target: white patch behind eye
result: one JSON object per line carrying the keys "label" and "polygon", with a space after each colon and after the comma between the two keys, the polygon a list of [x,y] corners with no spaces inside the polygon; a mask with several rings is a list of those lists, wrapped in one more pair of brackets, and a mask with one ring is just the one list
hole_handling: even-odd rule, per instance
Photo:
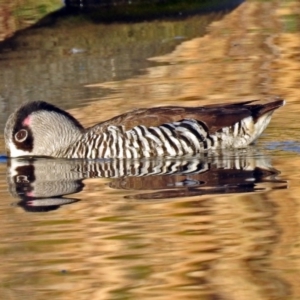
{"label": "white patch behind eye", "polygon": [[15,157],[28,156],[32,155],[29,151],[25,151],[17,148],[16,147],[14,143],[10,141],[8,144],[10,153],[10,157]]}

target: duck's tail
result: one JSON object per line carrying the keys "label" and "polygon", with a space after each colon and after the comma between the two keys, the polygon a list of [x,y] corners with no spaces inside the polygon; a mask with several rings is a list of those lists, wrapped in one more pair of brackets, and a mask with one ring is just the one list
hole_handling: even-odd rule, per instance
{"label": "duck's tail", "polygon": [[258,119],[262,116],[268,113],[273,111],[282,106],[285,105],[285,100],[284,100],[280,98],[275,98],[275,99],[263,101],[257,101],[247,104],[252,112],[252,116],[257,120]]}

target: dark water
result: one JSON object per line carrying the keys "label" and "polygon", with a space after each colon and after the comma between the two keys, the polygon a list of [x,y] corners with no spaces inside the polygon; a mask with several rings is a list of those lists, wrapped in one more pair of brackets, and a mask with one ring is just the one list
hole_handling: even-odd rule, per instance
{"label": "dark water", "polygon": [[[300,291],[298,282],[300,270],[299,209],[299,134],[298,126],[299,100],[298,75],[300,67],[298,60],[300,43],[299,37],[298,2],[258,1],[247,1],[235,9],[176,19],[163,18],[141,22],[96,22],[76,16],[48,18],[32,27],[43,15],[33,4],[29,10],[18,10],[18,18],[11,12],[15,8],[0,2],[0,13],[5,16],[0,33],[5,39],[0,45],[0,122],[2,129],[10,112],[25,101],[43,99],[68,110],[87,126],[134,108],[173,104],[198,105],[217,102],[269,97],[275,94],[287,99],[287,105],[276,112],[270,125],[256,145],[245,150],[216,153],[176,159],[106,160],[0,159],[0,213],[1,221],[0,240],[1,276],[0,299],[252,299],[300,299]],[[61,4],[48,1],[54,7]],[[14,29],[23,29],[14,35]]]}
{"label": "dark water", "polygon": [[219,11],[207,14],[195,15],[191,17],[167,19],[162,18],[141,22],[114,22],[110,24],[96,22],[92,19],[86,18],[82,15],[75,15],[62,12],[51,15],[41,20],[34,26],[28,28],[0,43],[0,94],[2,106],[0,117],[0,125],[4,126],[8,114],[21,103],[34,100],[45,100],[61,106],[66,109],[83,105],[91,101],[99,100],[104,96],[112,92],[105,88],[92,89],[85,86],[89,84],[123,80],[144,73],[146,68],[156,64],[147,60],[148,58],[168,53],[183,41],[205,34],[206,26],[214,20],[219,20],[225,15],[226,11]]}

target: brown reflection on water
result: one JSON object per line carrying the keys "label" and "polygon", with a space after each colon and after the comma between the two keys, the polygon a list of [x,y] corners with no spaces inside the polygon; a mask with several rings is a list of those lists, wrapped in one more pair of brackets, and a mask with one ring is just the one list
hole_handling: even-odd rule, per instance
{"label": "brown reflection on water", "polygon": [[[287,114],[292,101],[284,91],[280,89],[276,82],[285,82],[278,77],[281,71],[276,64],[284,58],[283,53],[287,51],[284,44],[278,44],[279,36],[285,36],[285,30],[282,23],[281,9],[289,5],[275,1],[262,2],[258,1],[250,1],[243,4],[221,20],[213,22],[208,28],[208,33],[203,37],[196,38],[182,43],[172,53],[159,57],[151,58],[152,61],[169,64],[148,68],[145,75],[122,81],[117,81],[88,85],[91,89],[104,88],[111,88],[115,93],[103,98],[99,102],[79,110],[71,110],[86,124],[93,124],[101,119],[105,119],[137,107],[144,107],[166,105],[182,105],[193,106],[207,103],[237,101],[243,99],[256,99],[267,98],[274,95],[278,95],[287,99],[288,105],[276,113],[268,132],[269,136],[275,133],[275,128],[286,122],[282,116]],[[292,0],[290,6],[297,5]],[[101,114],[95,114],[94,111],[101,111]],[[295,115],[291,114],[292,119]],[[85,118],[88,114],[89,118]]]}
{"label": "brown reflection on water", "polygon": [[[247,194],[207,195],[171,200],[164,199],[147,201],[124,198],[128,191],[114,190],[113,179],[97,178],[85,180],[85,189],[76,195],[81,201],[49,213],[23,213],[21,209],[10,206],[11,199],[2,195],[3,201],[0,210],[6,228],[0,232],[1,252],[5,258],[1,265],[2,282],[6,285],[0,289],[2,294],[13,299],[30,297],[30,299],[50,299],[54,297],[61,299],[87,299],[113,299],[117,298],[148,299],[155,297],[161,299],[180,299],[205,297],[209,299],[271,299],[280,295],[285,298],[291,294],[290,282],[286,280],[285,272],[278,268],[274,268],[274,252],[281,247],[282,225],[276,199],[280,199],[280,191],[270,190]],[[41,164],[34,178],[51,180],[51,165],[56,164],[56,160],[48,160],[47,164],[50,169],[44,172]],[[56,167],[56,172],[64,173],[65,167]],[[66,177],[57,173],[53,180]],[[1,174],[6,172],[2,166]],[[130,188],[140,188],[136,185]]]}
{"label": "brown reflection on water", "polygon": [[276,220],[277,208],[271,198],[276,196],[277,192],[224,196],[220,195],[186,198],[179,201],[140,201],[124,199],[121,193],[110,189],[105,183],[110,180],[90,179],[81,195],[85,200],[48,214],[29,214],[8,205],[11,199],[3,200],[1,208],[2,221],[6,224],[0,235],[2,243],[1,252],[5,257],[1,265],[1,282],[6,283],[1,289],[1,294],[12,299],[50,299],[54,297],[61,299],[113,299],[117,298],[148,299],[155,297],[161,299],[178,299],[206,297],[210,299],[269,299],[280,294],[285,297],[290,294],[289,284],[282,273],[272,269],[273,254],[280,243],[281,230],[280,225]]}
{"label": "brown reflection on water", "polygon": [[[190,105],[255,98],[266,98],[272,95],[279,95],[288,101],[286,106],[275,113],[271,124],[259,143],[263,145],[276,141],[299,140],[298,119],[299,108],[297,79],[299,71],[298,52],[299,36],[299,3],[295,1],[286,2],[270,1],[248,1],[220,21],[209,26],[209,33],[203,37],[184,42],[171,54],[152,59],[161,62],[169,62],[170,65],[149,68],[147,73],[143,76],[119,82],[109,82],[98,86],[114,89],[115,93],[90,106],[72,112],[88,125],[134,108],[172,104]],[[153,205],[160,208],[152,214],[159,216],[165,212],[162,207],[175,213],[180,205],[186,209],[187,202],[194,205],[186,219],[172,218],[173,231],[169,231],[166,236],[173,240],[177,228],[187,228],[187,232],[196,233],[196,237],[176,239],[171,248],[162,255],[165,260],[173,255],[171,249],[183,248],[176,258],[180,261],[175,267],[166,268],[163,263],[164,276],[159,276],[159,283],[163,280],[172,286],[172,297],[196,297],[203,292],[208,298],[235,299],[298,299],[300,295],[298,280],[300,271],[299,240],[299,157],[292,153],[275,152],[275,166],[280,167],[283,178],[289,179],[289,191],[276,191],[261,194],[234,196],[204,196],[199,199],[190,200],[182,199],[175,203],[145,203],[137,205],[150,211]],[[86,194],[96,198],[94,190],[97,185],[92,181],[87,181]],[[151,224],[155,235],[163,230],[157,224]],[[162,288],[158,294],[165,296],[171,290]],[[109,195],[118,201],[119,194],[111,191]],[[152,257],[162,253],[157,248]],[[170,276],[177,284],[168,281]],[[94,113],[101,110],[101,117]],[[150,292],[146,287],[139,290]],[[142,219],[147,217],[139,211]],[[96,84],[89,88],[97,88]],[[193,219],[193,213],[198,216]]]}

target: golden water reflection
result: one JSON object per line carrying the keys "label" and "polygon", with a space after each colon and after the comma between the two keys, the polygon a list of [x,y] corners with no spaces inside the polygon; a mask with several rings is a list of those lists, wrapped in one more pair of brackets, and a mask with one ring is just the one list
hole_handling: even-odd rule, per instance
{"label": "golden water reflection", "polygon": [[[145,239],[152,236],[162,243],[161,235],[170,242],[168,252],[161,244],[154,248],[149,260],[157,262],[153,257],[161,255],[164,261],[159,261],[163,268],[156,270],[157,282],[163,282],[160,291],[155,284],[135,290],[133,298],[137,297],[137,290],[156,293],[163,299],[171,295],[176,298],[241,299],[300,299],[300,290],[298,282],[300,267],[299,247],[300,243],[299,182],[299,113],[300,109],[298,96],[299,50],[299,15],[300,7],[298,1],[247,1],[223,19],[212,23],[208,28],[208,33],[204,36],[184,42],[168,55],[153,58],[152,61],[169,64],[150,68],[146,74],[135,78],[89,85],[90,89],[109,88],[115,92],[96,103],[79,110],[75,109],[71,112],[87,125],[106,119],[133,108],[166,105],[185,105],[192,106],[210,103],[234,101],[257,98],[267,98],[271,95],[279,95],[287,100],[287,105],[275,113],[270,125],[258,143],[262,147],[272,149],[273,166],[281,171],[281,177],[288,182],[289,189],[256,194],[204,196],[198,199],[181,197],[176,202],[144,203],[133,207],[139,211],[133,218],[140,216],[143,221],[151,220],[151,229],[143,227]],[[162,215],[166,216],[165,222],[172,224],[165,235],[155,217]],[[86,195],[95,195],[96,182],[90,181],[85,190]],[[190,239],[178,238],[178,231],[191,233]],[[174,258],[176,262],[169,262],[169,258]],[[110,192],[118,199],[119,194]],[[94,113],[101,110],[101,116]],[[166,271],[163,275],[157,271]],[[185,213],[180,212],[179,206]]]}
{"label": "golden water reflection", "polygon": [[[251,156],[243,155],[238,159],[234,156],[191,159],[177,163],[177,169],[161,162],[140,163],[133,167],[115,169],[116,165],[107,161],[95,162],[53,160],[10,160],[8,168],[8,184],[13,197],[26,198],[33,205],[44,198],[50,200],[79,189],[80,193],[65,196],[82,200],[49,212],[29,213],[8,204],[17,200],[5,197],[0,208],[6,228],[0,233],[2,254],[6,258],[2,263],[1,294],[12,299],[50,299],[54,297],[58,299],[119,299],[184,298],[203,299],[225,298],[238,299],[242,295],[244,299],[264,299],[264,293],[270,297],[280,294],[287,297],[291,292],[283,271],[275,270],[272,264],[274,253],[281,243],[282,230],[277,219],[278,208],[274,199],[288,187],[266,155]],[[152,177],[152,182],[144,188],[149,192],[157,175],[174,178],[178,184],[188,179],[195,189],[203,187],[207,193],[186,196],[179,201],[171,198],[157,199],[148,197],[146,201],[134,196],[141,193],[141,187],[132,180]],[[107,172],[114,178],[97,178],[84,180],[84,190],[76,180],[89,177],[104,177]],[[214,190],[211,194],[208,189],[226,187],[228,194]],[[168,189],[182,190],[182,187],[168,185],[171,180],[166,180]],[[127,178],[131,179],[133,184],[128,186],[121,184]],[[157,174],[146,174],[148,170]]]}

